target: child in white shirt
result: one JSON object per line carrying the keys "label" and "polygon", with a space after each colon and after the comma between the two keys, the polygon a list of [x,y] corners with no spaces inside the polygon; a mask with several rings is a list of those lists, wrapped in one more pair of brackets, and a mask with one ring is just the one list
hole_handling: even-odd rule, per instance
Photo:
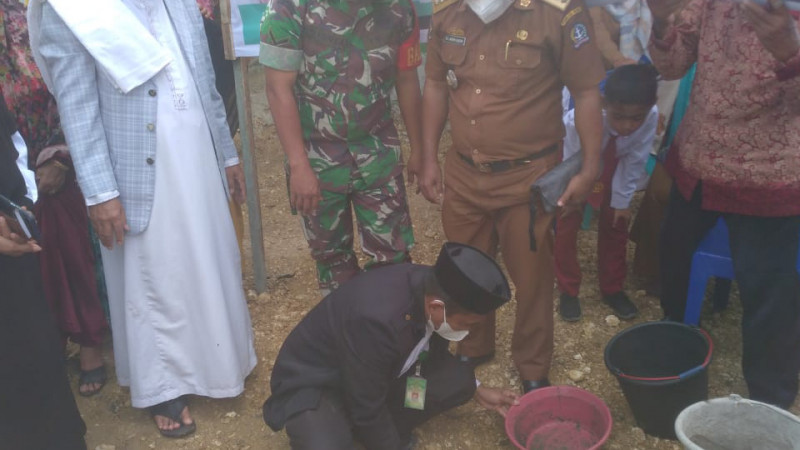
{"label": "child in white shirt", "polygon": [[[598,239],[598,276],[604,303],[608,304],[621,319],[630,319],[638,314],[637,308],[623,291],[626,272],[626,250],[631,213],[629,207],[639,180],[644,176],[658,122],[658,111],[655,105],[658,73],[651,65],[625,65],[614,70],[606,81],[604,99],[603,171],[587,201],[599,212]],[[557,219],[555,246],[556,279],[561,293],[559,311],[565,321],[580,320],[581,310],[578,295],[581,277],[577,251],[577,235],[582,219],[583,208],[566,212]],[[566,134],[564,145],[564,159],[568,158],[580,150],[580,143],[574,120],[574,109],[564,115]]]}

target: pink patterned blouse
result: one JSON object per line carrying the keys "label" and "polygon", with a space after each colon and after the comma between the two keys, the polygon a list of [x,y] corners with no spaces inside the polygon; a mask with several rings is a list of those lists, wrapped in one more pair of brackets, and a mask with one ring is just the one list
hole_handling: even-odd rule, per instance
{"label": "pink patterned blouse", "polygon": [[689,199],[698,182],[702,180],[702,208],[715,211],[758,216],[781,216],[800,215],[800,75],[800,54],[783,64],[776,60],[762,45],[740,10],[739,4],[732,0],[691,0],[661,40],[652,38],[649,47],[653,61],[665,79],[679,79],[695,61],[698,66],[688,109],[667,159],[667,168],[673,176],[679,191]]}

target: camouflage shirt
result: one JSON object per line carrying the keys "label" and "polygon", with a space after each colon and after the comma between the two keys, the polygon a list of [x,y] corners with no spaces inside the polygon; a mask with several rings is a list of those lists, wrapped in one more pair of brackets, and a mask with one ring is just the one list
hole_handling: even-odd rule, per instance
{"label": "camouflage shirt", "polygon": [[275,69],[299,72],[295,89],[303,135],[311,165],[319,177],[324,190],[342,190],[353,177],[362,177],[368,187],[384,183],[401,171],[399,139],[391,117],[390,91],[394,87],[398,68],[414,68],[420,64],[419,35],[411,0],[272,0],[265,13],[261,28],[260,63]]}

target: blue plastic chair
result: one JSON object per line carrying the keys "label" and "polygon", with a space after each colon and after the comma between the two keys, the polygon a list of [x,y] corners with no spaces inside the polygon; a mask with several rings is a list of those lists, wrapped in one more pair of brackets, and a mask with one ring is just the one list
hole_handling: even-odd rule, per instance
{"label": "blue plastic chair", "polygon": [[[712,277],[722,278],[730,280],[734,279],[734,273],[729,244],[729,233],[724,219],[720,218],[715,225],[707,234],[699,245],[693,256],[684,319],[684,323],[698,326],[708,280]],[[800,256],[799,254],[797,265],[798,272],[800,272]]]}

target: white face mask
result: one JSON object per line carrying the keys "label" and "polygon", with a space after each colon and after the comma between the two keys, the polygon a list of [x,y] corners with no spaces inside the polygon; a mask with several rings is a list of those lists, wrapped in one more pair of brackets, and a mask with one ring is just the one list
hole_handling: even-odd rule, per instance
{"label": "white face mask", "polygon": [[[430,317],[429,316],[428,323],[431,329],[432,329],[443,338],[449,341],[453,341],[455,342],[463,340],[469,333],[469,330],[454,330],[446,320],[446,311],[443,306],[443,321],[439,329],[435,329],[435,327]],[[438,299],[437,302],[442,303]]]}
{"label": "white face mask", "polygon": [[474,13],[486,24],[488,24],[501,16],[514,2],[514,0],[466,0],[467,4]]}

